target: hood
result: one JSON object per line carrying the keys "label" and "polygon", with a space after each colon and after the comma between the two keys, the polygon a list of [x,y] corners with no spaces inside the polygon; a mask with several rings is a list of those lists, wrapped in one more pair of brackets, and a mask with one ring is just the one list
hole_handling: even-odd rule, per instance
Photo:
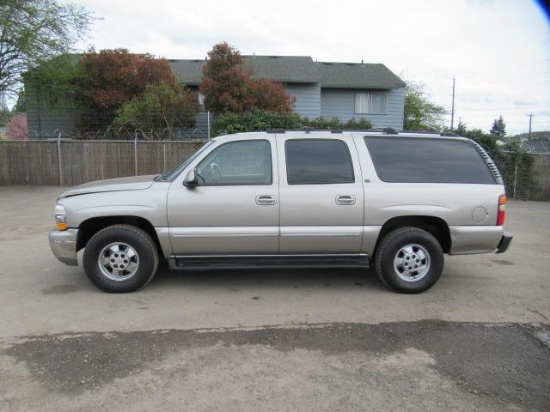
{"label": "hood", "polygon": [[103,192],[113,192],[124,191],[145,190],[152,186],[156,175],[147,175],[143,176],[139,176],[111,179],[92,182],[77,186],[64,192],[59,198],[64,198],[79,195]]}

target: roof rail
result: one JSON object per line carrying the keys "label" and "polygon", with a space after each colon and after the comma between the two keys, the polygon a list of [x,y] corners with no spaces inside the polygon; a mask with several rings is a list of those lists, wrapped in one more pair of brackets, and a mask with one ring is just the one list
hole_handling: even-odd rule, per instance
{"label": "roof rail", "polygon": [[460,135],[450,132],[428,131],[416,130],[404,130],[401,132],[406,133],[410,133],[427,134],[443,136],[448,137],[457,137]]}
{"label": "roof rail", "polygon": [[390,127],[385,127],[387,128],[375,128],[367,129],[366,132],[379,132],[383,133],[396,135],[399,134],[396,130]]}

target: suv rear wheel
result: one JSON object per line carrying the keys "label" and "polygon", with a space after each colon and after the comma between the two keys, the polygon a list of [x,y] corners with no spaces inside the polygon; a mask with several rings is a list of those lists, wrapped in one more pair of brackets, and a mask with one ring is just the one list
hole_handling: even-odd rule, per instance
{"label": "suv rear wheel", "polygon": [[86,275],[94,285],[105,291],[114,293],[131,292],[143,287],[153,278],[158,266],[158,252],[154,242],[146,232],[136,227],[128,225],[114,225],[103,229],[95,234],[87,244],[84,253],[83,264]]}
{"label": "suv rear wheel", "polygon": [[391,232],[383,238],[375,254],[375,269],[378,276],[390,289],[404,293],[421,293],[434,285],[442,274],[444,262],[443,251],[437,239],[429,233],[421,229],[413,227],[404,227]]}

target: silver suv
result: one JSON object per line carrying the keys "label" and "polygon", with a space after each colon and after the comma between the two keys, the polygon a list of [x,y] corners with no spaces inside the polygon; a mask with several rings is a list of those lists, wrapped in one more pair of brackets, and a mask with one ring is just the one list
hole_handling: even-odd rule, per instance
{"label": "silver suv", "polygon": [[85,184],[67,191],[58,199],[55,214],[57,229],[50,233],[50,246],[56,258],[69,265],[77,265],[77,251],[84,249],[82,261],[87,277],[100,289],[110,292],[131,292],[147,284],[155,274],[160,258],[166,259],[171,269],[242,267],[373,267],[384,284],[398,292],[419,293],[434,285],[442,273],[445,254],[503,253],[513,238],[504,232],[506,197],[502,179],[496,166],[481,147],[469,139],[448,135],[386,132],[274,131],[221,136],[209,141],[193,155],[167,174],[116,179]]}

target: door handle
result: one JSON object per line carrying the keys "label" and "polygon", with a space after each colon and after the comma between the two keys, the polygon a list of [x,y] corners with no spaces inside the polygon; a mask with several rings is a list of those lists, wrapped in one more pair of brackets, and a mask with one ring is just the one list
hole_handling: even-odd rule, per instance
{"label": "door handle", "polygon": [[341,205],[354,205],[356,202],[356,197],[352,195],[340,195],[336,197],[336,204]]}
{"label": "door handle", "polygon": [[267,195],[258,195],[260,196],[256,196],[256,204],[261,205],[272,205],[276,204],[276,198],[275,196]]}

